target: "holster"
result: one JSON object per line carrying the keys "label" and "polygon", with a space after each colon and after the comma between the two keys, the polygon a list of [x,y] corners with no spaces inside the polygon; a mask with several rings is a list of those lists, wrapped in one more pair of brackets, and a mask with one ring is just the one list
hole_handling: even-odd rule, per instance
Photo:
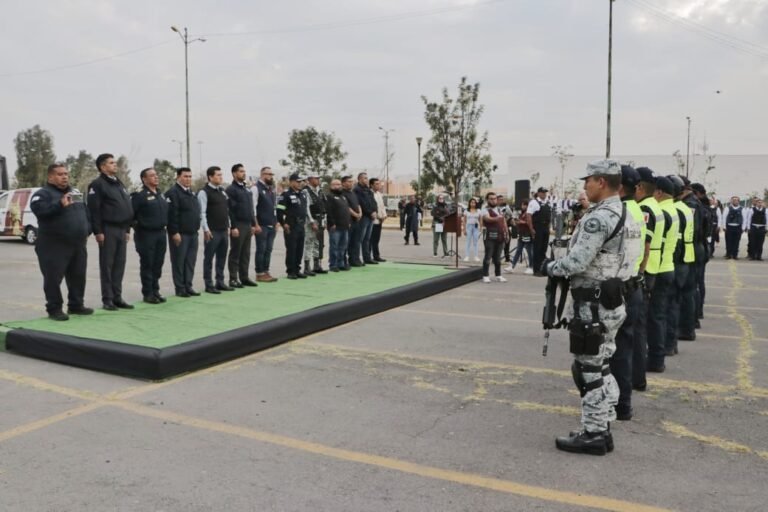
{"label": "holster", "polygon": [[592,317],[591,321],[586,321],[581,317],[580,312],[581,306],[586,302],[574,298],[574,317],[568,325],[570,344],[570,352],[575,355],[599,355],[600,347],[604,341],[604,335],[606,331],[605,325],[599,320],[598,309],[598,302],[589,302]]}

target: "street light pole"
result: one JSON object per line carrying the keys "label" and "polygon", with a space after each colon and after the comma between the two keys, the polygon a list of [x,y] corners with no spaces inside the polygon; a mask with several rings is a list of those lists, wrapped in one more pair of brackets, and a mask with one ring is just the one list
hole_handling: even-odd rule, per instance
{"label": "street light pole", "polygon": [[385,192],[388,197],[389,193],[389,178],[390,156],[388,143],[389,137],[389,133],[395,130],[391,129],[385,129],[379,125],[378,129],[384,132],[385,142],[385,183],[386,185]]}
{"label": "street light pole", "polygon": [[610,158],[611,144],[611,108],[612,78],[612,36],[613,4],[614,0],[609,0],[609,31],[608,54],[608,79],[607,102],[607,123],[606,146],[606,159]]}
{"label": "street light pole", "polygon": [[183,167],[183,162],[182,151],[183,141],[175,139],[173,139],[172,142],[180,144],[179,145],[179,167]]}
{"label": "street light pole", "polygon": [[186,157],[187,167],[190,167],[190,129],[189,106],[189,86],[188,63],[188,48],[190,44],[197,41],[204,42],[207,40],[203,38],[198,38],[190,40],[187,27],[183,28],[183,36],[181,32],[177,27],[173,26],[170,29],[178,34],[184,44],[185,79],[185,92],[186,114]]}
{"label": "street light pole", "polygon": [[690,116],[686,116],[687,124],[687,140],[686,163],[686,178],[690,177],[689,176],[689,167],[690,145],[690,136],[691,120]]}
{"label": "street light pole", "polygon": [[421,162],[420,151],[421,145],[423,138],[421,137],[416,137],[417,147],[418,147],[417,168],[417,188],[416,192],[417,196],[420,195],[420,185],[421,187],[420,178],[420,172]]}

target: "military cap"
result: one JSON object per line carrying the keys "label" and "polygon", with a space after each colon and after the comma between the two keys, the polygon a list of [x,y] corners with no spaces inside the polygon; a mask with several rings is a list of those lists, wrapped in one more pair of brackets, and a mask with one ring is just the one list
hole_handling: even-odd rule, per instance
{"label": "military cap", "polygon": [[640,177],[640,182],[645,182],[655,184],[657,176],[655,174],[650,168],[646,167],[640,167],[636,169]]}
{"label": "military cap", "polygon": [[658,176],[655,181],[656,187],[661,191],[665,193],[670,195],[674,195],[674,191],[675,187],[670,179],[664,176]]}
{"label": "military cap", "polygon": [[702,183],[694,183],[691,185],[691,189],[698,194],[705,195],[708,193]]}
{"label": "military cap", "polygon": [[608,176],[610,175],[621,176],[621,166],[617,161],[610,159],[601,159],[603,160],[598,160],[588,163],[586,169],[586,174],[580,179],[586,179],[593,176]]}
{"label": "military cap", "polygon": [[292,173],[289,177],[289,181],[304,181],[304,177],[299,173]]}
{"label": "military cap", "polygon": [[320,174],[317,172],[313,172],[315,171],[308,173],[307,178],[307,179],[314,178],[320,178]]}

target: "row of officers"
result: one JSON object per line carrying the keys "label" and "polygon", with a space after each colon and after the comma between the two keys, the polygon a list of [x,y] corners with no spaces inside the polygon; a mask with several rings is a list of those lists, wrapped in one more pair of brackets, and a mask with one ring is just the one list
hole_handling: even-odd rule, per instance
{"label": "row of officers", "polygon": [[[192,286],[197,259],[199,232],[203,232],[204,246],[203,278],[206,292],[214,294],[278,280],[270,274],[271,257],[277,226],[283,227],[286,249],[286,271],[289,279],[299,279],[327,272],[322,266],[325,230],[329,231],[331,270],[338,271],[383,261],[378,252],[381,223],[386,215],[381,194],[368,187],[367,175],[362,173],[353,191],[351,176],[332,182],[330,196],[321,191],[319,175],[290,175],[290,187],[280,195],[275,192],[273,171],[268,167],[262,168],[259,180],[252,188],[246,182],[246,169],[239,163],[232,167],[232,183],[224,189],[222,169],[215,166],[207,169],[207,183],[197,194],[192,191],[192,171],[188,168],[177,168],[177,183],[164,193],[158,189],[158,175],[152,167],[141,171],[142,188],[131,195],[117,177],[117,166],[113,154],[102,154],[95,160],[100,176],[89,185],[85,203],[76,201],[69,183],[68,169],[62,164],[49,165],[47,183],[31,198],[31,208],[39,219],[39,234],[36,249],[43,278],[47,313],[54,320],[68,320],[68,314],[90,314],[94,311],[83,304],[87,260],[86,240],[92,232],[98,244],[102,303],[104,310],[133,309],[123,298],[122,284],[131,229],[139,256],[143,301],[152,304],[165,302],[159,284],[167,250],[170,256],[175,294],[181,298],[201,295]],[[253,237],[256,241],[255,281],[249,278],[250,254]],[[68,290],[67,315],[60,287],[62,280],[66,280]],[[228,262],[229,280],[224,279]]]}
{"label": "row of officers", "polygon": [[571,298],[566,316],[574,361],[572,368],[575,383],[582,397],[582,428],[556,440],[556,447],[565,451],[603,455],[614,447],[610,424],[614,420],[628,421],[633,417],[632,392],[647,390],[646,372],[665,372],[665,359],[678,354],[678,340],[694,341],[703,316],[706,265],[710,257],[706,242],[718,220],[703,186],[678,175],[658,176],[648,167],[633,168],[608,159],[590,163],[585,181],[585,191],[592,205],[576,226],[566,255],[556,260],[545,260],[541,272],[553,279],[568,279]]}

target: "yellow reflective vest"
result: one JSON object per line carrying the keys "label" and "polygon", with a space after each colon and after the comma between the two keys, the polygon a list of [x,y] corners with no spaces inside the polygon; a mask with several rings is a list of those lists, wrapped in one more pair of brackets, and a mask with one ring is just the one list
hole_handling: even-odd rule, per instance
{"label": "yellow reflective vest", "polygon": [[679,228],[678,211],[674,205],[673,200],[669,198],[658,203],[661,209],[670,217],[671,223],[665,227],[664,244],[663,242],[661,261],[659,273],[671,272],[674,271],[674,255],[679,236]]}
{"label": "yellow reflective vest", "polygon": [[693,212],[690,207],[680,200],[674,202],[675,208],[684,216],[686,223],[684,230],[680,235],[680,239],[683,245],[683,263],[695,263],[694,238],[694,217]]}
{"label": "yellow reflective vest", "polygon": [[652,215],[654,221],[651,233],[650,251],[645,270],[648,273],[654,275],[659,273],[661,264],[664,238],[665,220],[663,212],[659,204],[654,197],[647,197],[638,204],[642,207],[646,207],[650,213],[641,210],[644,216],[646,227]]}
{"label": "yellow reflective vest", "polygon": [[640,241],[641,245],[639,258],[637,260],[634,267],[634,274],[637,275],[644,256],[645,251],[644,251],[646,236],[646,227],[643,213],[638,204],[634,199],[624,201],[628,210],[627,211],[641,227],[641,234]]}

